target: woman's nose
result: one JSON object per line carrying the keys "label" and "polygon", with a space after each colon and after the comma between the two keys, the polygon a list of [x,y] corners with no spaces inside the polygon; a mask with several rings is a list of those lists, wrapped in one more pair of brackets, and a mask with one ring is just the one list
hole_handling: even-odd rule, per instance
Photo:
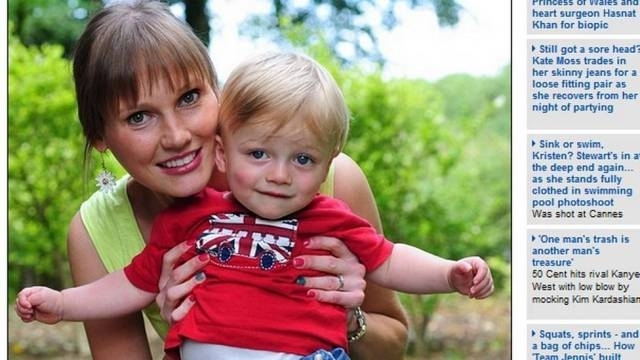
{"label": "woman's nose", "polygon": [[162,143],[163,147],[173,149],[179,149],[183,148],[188,145],[192,138],[192,134],[188,127],[178,118],[172,117],[165,117],[164,126],[163,125]]}

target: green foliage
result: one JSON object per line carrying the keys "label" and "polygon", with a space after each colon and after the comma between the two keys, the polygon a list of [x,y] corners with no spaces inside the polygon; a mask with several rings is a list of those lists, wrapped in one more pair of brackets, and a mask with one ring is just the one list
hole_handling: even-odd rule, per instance
{"label": "green foliage", "polygon": [[44,45],[39,48],[23,46],[12,31],[9,37],[9,55],[8,164],[8,204],[9,246],[8,258],[10,299],[20,283],[46,283],[59,287],[67,277],[65,235],[70,219],[79,205],[83,190],[82,158],[83,154],[83,139],[79,123],[76,119],[76,110],[69,62],[63,58],[63,47],[55,45]]}
{"label": "green foliage", "polygon": [[430,219],[440,219],[442,209],[433,203],[429,180],[448,166],[454,154],[446,144],[446,137],[441,135],[440,118],[442,98],[432,86],[423,81],[395,80],[384,81],[378,72],[367,74],[354,72],[341,84],[353,115],[351,130],[346,152],[359,163],[369,180],[381,212],[385,232],[391,239],[412,244],[422,248],[429,248],[435,228],[445,223],[424,221]]}
{"label": "green foliage", "polygon": [[[510,238],[509,133],[501,130],[509,125],[508,111],[502,111],[510,105],[495,100],[510,91],[508,86],[502,87],[499,92],[490,93],[486,89],[494,89],[495,79],[478,79],[467,76],[464,81],[454,78],[441,84],[432,85],[420,80],[394,79],[385,81],[379,73],[367,74],[353,71],[343,76],[342,87],[353,114],[352,126],[346,152],[358,162],[368,177],[380,209],[386,234],[393,240],[407,243],[429,250],[442,256],[456,258],[476,254],[485,257],[500,255],[507,261]],[[459,106],[448,107],[450,101]]]}
{"label": "green foliage", "polygon": [[447,99],[445,117],[452,120],[453,130],[458,133],[461,139],[462,150],[456,166],[452,168],[449,179],[442,186],[440,191],[448,200],[451,209],[456,209],[454,214],[464,221],[467,230],[461,234],[461,249],[455,253],[459,254],[470,246],[484,257],[499,256],[509,263],[510,225],[510,120],[511,103],[510,98],[510,69],[506,69],[495,78],[474,78],[464,75],[455,76],[444,79],[436,85],[440,91]]}
{"label": "green foliage", "polygon": [[23,44],[29,45],[52,44],[60,44],[65,48],[64,52],[67,57],[71,54],[76,40],[84,28],[86,22],[91,13],[101,6],[101,2],[93,0],[73,0],[69,1],[49,0],[13,0],[9,2],[9,17],[14,24],[16,34]]}
{"label": "green foliage", "polygon": [[[457,259],[477,254],[487,260],[492,270],[497,291],[504,288],[510,276],[510,91],[508,68],[496,78],[477,78],[466,75],[452,76],[434,84],[419,80],[398,79],[384,80],[380,72],[366,73],[355,69],[336,73],[353,115],[351,130],[346,152],[358,162],[367,176],[376,198],[383,222],[385,234],[394,241],[408,243],[447,258]],[[402,300],[411,317],[417,339],[426,339],[425,331],[441,296],[415,296],[405,295]],[[419,356],[426,345],[419,340],[412,347]],[[335,63],[329,63],[330,68],[336,70]]]}
{"label": "green foliage", "polygon": [[[364,59],[378,63],[384,63],[384,59],[378,47],[378,39],[379,31],[392,29],[400,23],[396,14],[399,8],[406,7],[412,9],[431,7],[436,14],[440,26],[455,26],[459,20],[459,13],[462,8],[457,0],[393,0],[382,2],[375,0],[346,0],[340,1],[318,0],[303,2],[272,0],[273,10],[268,16],[249,12],[248,22],[239,29],[247,35],[262,39],[269,38],[276,42],[281,42],[288,37],[284,34],[290,26],[302,26],[314,29],[324,29],[332,53],[344,63],[349,63],[356,59]],[[9,17],[16,25],[16,32],[24,44],[35,45],[46,43],[55,43],[63,45],[67,56],[72,52],[74,44],[90,15],[103,5],[104,1],[88,0],[11,0],[8,7]],[[185,21],[191,26],[198,37],[206,44],[210,44],[211,20],[226,14],[209,14],[207,8],[208,0],[165,0],[169,5],[183,4]]]}

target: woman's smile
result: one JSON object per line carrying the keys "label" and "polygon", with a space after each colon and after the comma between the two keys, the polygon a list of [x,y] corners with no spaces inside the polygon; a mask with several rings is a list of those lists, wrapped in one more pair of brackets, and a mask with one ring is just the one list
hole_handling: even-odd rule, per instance
{"label": "woman's smile", "polygon": [[197,150],[184,155],[177,156],[169,160],[159,163],[159,166],[165,168],[175,168],[182,167],[191,163],[195,159],[197,154],[198,154],[199,150]]}

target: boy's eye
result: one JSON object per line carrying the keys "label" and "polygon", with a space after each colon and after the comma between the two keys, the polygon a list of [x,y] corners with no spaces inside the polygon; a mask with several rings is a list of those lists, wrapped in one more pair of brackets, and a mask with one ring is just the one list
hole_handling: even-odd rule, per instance
{"label": "boy's eye", "polygon": [[266,155],[266,153],[264,151],[260,150],[253,150],[255,151],[251,151],[250,154],[253,158],[257,159],[261,159],[265,157]]}
{"label": "boy's eye", "polygon": [[306,165],[312,163],[312,161],[311,157],[305,154],[298,154],[296,157],[296,162],[297,162],[302,165]]}

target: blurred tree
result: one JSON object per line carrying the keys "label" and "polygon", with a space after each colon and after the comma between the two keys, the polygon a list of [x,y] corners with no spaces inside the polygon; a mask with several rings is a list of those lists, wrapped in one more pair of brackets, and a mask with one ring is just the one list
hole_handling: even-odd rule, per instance
{"label": "blurred tree", "polygon": [[[186,1],[182,1],[185,5],[185,20],[193,29],[196,34],[207,46],[210,42],[210,34],[211,28],[209,24],[210,18],[207,8],[207,0],[190,0]],[[170,1],[171,4],[178,1]]]}
{"label": "blurred tree", "polygon": [[[456,164],[451,171],[451,177],[447,182],[440,185],[438,192],[449,198],[450,208],[456,210],[454,214],[464,222],[468,231],[461,233],[462,243],[457,251],[460,255],[467,249],[465,244],[473,244],[475,249],[489,259],[509,263],[511,259],[510,248],[511,194],[510,175],[511,153],[510,148],[511,122],[510,67],[506,66],[496,77],[474,77],[467,75],[457,75],[446,77],[435,85],[446,100],[444,114],[453,127],[453,131],[465,145]],[[506,282],[508,274],[496,270],[494,279],[498,288]]]}
{"label": "blurred tree", "polygon": [[63,45],[64,53],[67,57],[72,53],[75,42],[84,28],[91,13],[102,5],[99,0],[70,0],[66,1],[52,0],[13,0],[8,2],[8,15],[13,24],[15,33],[26,46],[48,43],[53,43]]}
{"label": "blurred tree", "polygon": [[23,46],[11,29],[9,33],[8,116],[8,238],[9,298],[20,285],[45,284],[59,288],[69,279],[66,258],[65,234],[70,220],[82,200],[84,186],[82,165],[83,159],[83,140],[80,125],[76,118],[75,100],[69,61],[63,58],[63,48],[58,45],[43,45],[39,48]]}
{"label": "blurred tree", "polygon": [[[380,29],[392,30],[398,23],[397,10],[401,5],[412,9],[433,6],[441,26],[452,26],[458,23],[458,13],[462,8],[456,0],[390,0],[386,1],[374,0],[317,0],[295,1],[271,0],[273,10],[269,16],[253,15],[249,17],[248,26],[243,28],[243,33],[250,36],[263,38],[267,36],[276,41],[286,41],[282,34],[291,26],[303,25],[310,28],[318,28],[323,30],[334,54],[346,62],[363,58],[380,63],[384,61],[378,48],[376,32]],[[15,24],[16,32],[25,45],[35,45],[45,43],[55,43],[62,44],[67,55],[71,53],[74,44],[90,14],[110,0],[14,0],[9,2],[9,17]],[[210,43],[210,21],[213,16],[225,16],[225,14],[210,14],[207,7],[207,0],[164,0],[171,5],[182,4],[185,20],[206,45]]]}
{"label": "blurred tree", "polygon": [[[382,216],[385,233],[390,239],[414,245],[444,257],[456,259],[471,255],[478,255],[488,260],[493,269],[496,288],[501,289],[509,277],[510,247],[510,106],[509,89],[510,73],[508,68],[496,77],[451,76],[433,85],[421,80],[394,79],[384,80],[380,72],[366,73],[353,69],[334,73],[341,85],[353,116],[346,152],[358,162],[369,180]],[[405,306],[411,315],[416,338],[413,347],[417,356],[423,355],[427,337],[427,328],[439,300],[439,296],[403,296]],[[316,52],[313,57],[323,59],[322,55]]]}
{"label": "blurred tree", "polygon": [[322,29],[334,55],[342,61],[346,63],[352,62],[356,59],[365,59],[381,64],[385,62],[378,48],[377,32],[392,29],[400,23],[397,14],[398,9],[403,6],[413,9],[432,6],[441,26],[452,26],[458,23],[461,6],[456,0],[389,0],[385,1],[375,0],[319,0],[293,1],[273,0],[273,11],[272,16],[254,15],[249,18],[249,26],[244,28],[242,32],[255,38],[271,37],[274,41],[282,41],[282,35],[289,27],[301,25],[311,29]]}
{"label": "blurred tree", "polygon": [[[392,29],[399,23],[396,13],[398,7],[404,5],[412,9],[429,6],[433,6],[441,26],[452,26],[458,23],[461,7],[456,0],[391,0],[383,2],[376,0],[317,0],[295,1],[271,0],[273,12],[268,16],[252,14],[243,33],[255,37],[269,36],[275,41],[282,41],[287,38],[282,35],[290,26],[303,25],[310,28],[321,28],[326,34],[335,55],[344,60],[351,60],[363,57],[382,63],[383,59],[377,47],[376,29]],[[210,29],[209,21],[211,17],[207,10],[207,0],[168,0],[170,4],[182,3],[185,11],[185,19],[206,45],[210,42]],[[216,14],[217,17],[225,14]]]}

